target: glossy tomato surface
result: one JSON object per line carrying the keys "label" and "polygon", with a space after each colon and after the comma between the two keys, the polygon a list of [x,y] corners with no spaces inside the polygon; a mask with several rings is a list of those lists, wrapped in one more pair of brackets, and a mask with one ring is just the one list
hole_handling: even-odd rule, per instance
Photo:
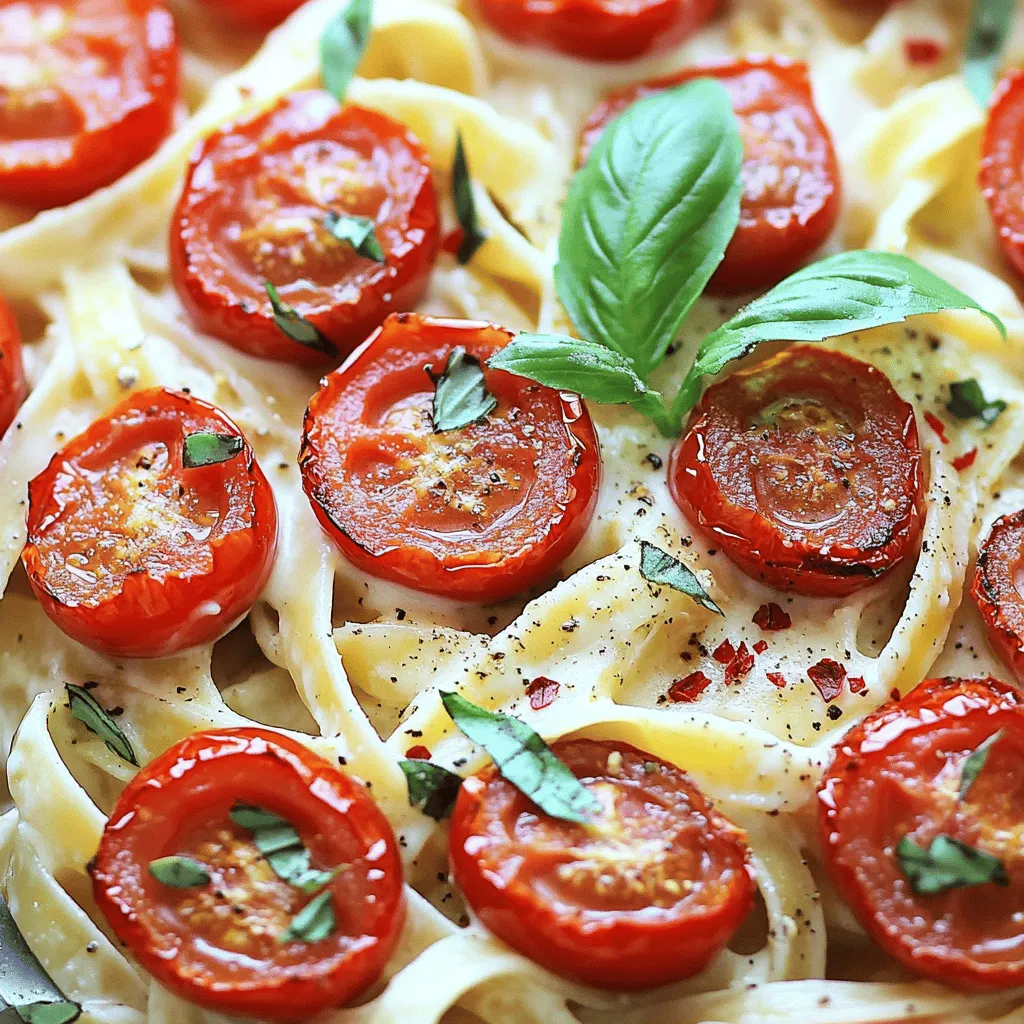
{"label": "glossy tomato surface", "polygon": [[600,452],[594,424],[580,399],[498,370],[485,370],[485,384],[499,404],[484,420],[457,430],[434,433],[432,415],[434,384],[427,368],[439,375],[457,346],[483,363],[513,337],[510,331],[479,322],[396,314],[341,368],[328,377],[307,410],[300,460],[304,488],[323,527],[352,562],[369,573],[424,591],[464,600],[493,601],[509,597],[550,576],[579,543],[593,515],[599,490]]}
{"label": "glossy tomato surface", "polygon": [[984,196],[988,204],[1003,252],[1017,273],[1024,278],[1024,71],[1014,69],[1006,75],[997,87],[990,108],[984,139],[979,181]]}
{"label": "glossy tomato surface", "polygon": [[728,91],[737,117],[744,146],[742,175],[744,186],[739,224],[721,264],[707,287],[713,293],[732,294],[770,287],[800,267],[825,240],[836,224],[841,204],[841,174],[831,135],[815,106],[806,65],[778,56],[700,65],[613,93],[591,113],[582,132],[579,159],[582,164],[609,122],[637,100],[701,77],[715,77]]}
{"label": "glossy tomato surface", "polygon": [[756,366],[734,372],[708,390],[693,411],[686,434],[674,449],[669,468],[670,491],[685,516],[750,575],[772,586],[814,596],[844,596],[870,583],[918,551],[924,522],[924,472],[914,412],[878,369],[848,356],[818,346],[794,346]]}
{"label": "glossy tomato surface", "polygon": [[971,594],[983,618],[991,645],[1013,671],[1019,681],[1024,682],[1024,597],[1020,589],[1024,574],[1024,510],[1014,514],[1003,516],[995,522],[979,553],[976,572],[971,589]]}
{"label": "glossy tomato surface", "polygon": [[26,382],[23,367],[20,332],[12,310],[6,301],[0,296],[0,434],[4,433],[14,420],[26,396]]}
{"label": "glossy tomato surface", "polygon": [[43,208],[66,204],[110,184],[153,153],[171,128],[178,93],[179,53],[172,15],[159,0],[0,0],[0,66],[8,70],[0,73],[0,201]]}
{"label": "glossy tomato surface", "polygon": [[32,587],[47,614],[70,637],[102,653],[124,657],[163,657],[218,638],[246,614],[269,578],[277,546],[277,513],[273,493],[244,437],[237,455],[215,464],[184,469],[183,452],[186,435],[208,432],[241,439],[239,428],[219,409],[186,393],[161,388],[136,393],[67,444],[29,484],[28,540],[22,557]]}
{"label": "glossy tomato surface", "polygon": [[609,989],[629,990],[653,987],[687,978],[701,971],[725,945],[753,907],[754,879],[743,834],[714,810],[683,771],[627,745],[589,740],[570,740],[554,744],[554,751],[604,806],[596,823],[589,827],[546,816],[492,766],[462,784],[451,822],[450,855],[455,879],[478,917],[495,935],[547,969],[581,983]]}
{"label": "glossy tomato surface", "polygon": [[[1015,690],[992,679],[940,679],[927,681],[900,701],[885,705],[853,729],[836,748],[818,795],[821,847],[829,874],[865,929],[882,948],[910,968],[943,983],[969,989],[1010,987],[1024,984],[1024,851],[1020,838],[1024,819],[1024,709]],[[906,836],[924,850],[941,834],[1002,860],[1009,885],[990,883],[953,888],[930,894],[915,893],[894,851]],[[984,764],[963,797],[958,796],[965,762],[978,747],[999,732]]]}
{"label": "glossy tomato surface", "polygon": [[[376,980],[395,947],[405,915],[402,868],[393,830],[364,787],[291,738],[259,727],[199,732],[179,742],[144,768],[124,790],[107,824],[92,869],[95,898],[115,934],[149,973],[178,995],[218,1012],[282,1021],[304,1021],[320,1010],[350,1002]],[[335,921],[329,935],[314,942],[288,938],[285,932],[312,896],[277,875],[255,845],[251,832],[236,825],[228,815],[238,802],[276,814],[293,826],[309,854],[312,869],[337,873],[329,883]],[[170,856],[187,857],[205,867],[210,883],[180,889],[164,884],[149,873],[150,862]]]}
{"label": "glossy tomato surface", "polygon": [[[197,327],[255,356],[323,366],[325,354],[288,338],[275,323],[264,284],[273,283],[284,302],[310,321],[345,355],[365,339],[391,311],[413,308],[426,286],[439,244],[438,212],[428,155],[407,128],[381,113],[352,106],[341,107],[327,92],[313,91],[286,95],[271,110],[211,134],[194,155],[171,229],[172,276],[183,304]],[[386,261],[380,264],[328,232],[324,219],[331,213],[371,218]]]}
{"label": "glossy tomato surface", "polygon": [[628,60],[680,43],[718,12],[721,0],[636,0],[629,4],[608,0],[479,0],[478,9],[485,20],[500,34],[517,43],[545,47],[573,57],[601,61]]}
{"label": "glossy tomato surface", "polygon": [[304,0],[201,0],[205,5],[216,13],[243,27],[261,31],[269,30],[280,23],[303,4]]}

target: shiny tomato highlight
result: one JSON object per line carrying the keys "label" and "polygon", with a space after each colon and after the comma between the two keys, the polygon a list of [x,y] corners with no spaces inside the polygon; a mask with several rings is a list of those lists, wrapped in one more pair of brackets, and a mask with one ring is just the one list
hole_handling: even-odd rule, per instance
{"label": "shiny tomato highlight", "polygon": [[[277,545],[277,513],[273,492],[237,426],[221,410],[187,393],[157,388],[135,394],[65,445],[29,485],[28,540],[22,556],[29,581],[45,612],[67,635],[91,648],[114,657],[162,657],[217,639],[246,614],[270,577]],[[214,433],[241,439],[241,451],[220,463],[184,469],[182,455],[187,434]]]}
{"label": "shiny tomato highlight", "polygon": [[842,597],[867,585],[918,552],[924,523],[924,471],[914,412],[877,368],[840,353],[817,346],[795,346],[751,368],[737,371],[708,389],[692,413],[685,435],[674,449],[669,468],[670,492],[685,516],[749,575],[777,588],[814,596]]}
{"label": "shiny tomato highlight", "polygon": [[[344,355],[361,343],[391,311],[413,308],[425,289],[439,244],[439,217],[428,154],[407,128],[382,113],[349,105],[343,107],[325,91],[286,94],[271,110],[213,133],[201,144],[192,160],[171,230],[172,277],[183,305],[198,328],[258,357],[323,366],[325,354],[288,338],[275,323],[265,284],[274,284],[284,302],[308,320]],[[331,213],[372,219],[385,262],[380,263],[331,234],[324,221]]]}
{"label": "shiny tomato highlight", "polygon": [[0,435],[4,434],[14,420],[26,396],[27,390],[22,358],[20,331],[12,310],[6,301],[0,296]]}
{"label": "shiny tomato highlight", "polygon": [[179,53],[173,18],[160,0],[0,0],[0,77],[0,201],[42,208],[68,204],[117,179],[152,154],[170,130],[178,97]]}
{"label": "shiny tomato highlight", "polygon": [[[176,744],[138,773],[122,794],[108,822],[91,869],[95,899],[115,934],[145,969],[169,990],[212,1011],[288,1022],[308,1019],[320,1010],[350,1002],[375,982],[395,948],[405,915],[402,866],[392,828],[364,787],[293,739],[263,728],[236,728],[197,733]],[[291,923],[312,896],[277,875],[246,831],[228,817],[237,802],[275,813],[292,825],[311,856],[311,868],[336,874],[328,884],[335,921],[329,935],[314,942],[285,936]],[[150,862],[170,856],[186,857],[205,868],[210,882],[177,889],[150,875]]]}
{"label": "shiny tomato highlight", "polygon": [[[885,951],[911,969],[941,983],[967,989],[1005,988],[1024,984],[1024,845],[1021,840],[1024,817],[1024,708],[1016,691],[993,679],[931,679],[899,701],[885,705],[860,723],[838,744],[819,791],[820,844],[829,875],[867,932]],[[930,894],[915,893],[895,851],[906,836],[924,850],[941,834],[1003,861],[1008,883],[961,886]],[[982,767],[963,797],[959,795],[965,763],[975,750],[999,732]]]}
{"label": "shiny tomato highlight", "polygon": [[1003,516],[995,522],[979,553],[976,572],[971,589],[971,594],[984,620],[990,644],[1012,670],[1019,682],[1024,683],[1024,597],[1021,592],[1021,581],[1024,577],[1024,510],[1014,514]]}
{"label": "shiny tomato highlight", "polygon": [[580,541],[593,515],[599,490],[600,454],[595,427],[580,398],[501,371],[484,370],[485,385],[499,403],[485,420],[460,429],[435,434],[431,415],[435,387],[428,369],[439,375],[456,346],[483,363],[513,337],[508,330],[478,322],[396,313],[338,370],[327,377],[309,404],[299,459],[305,489],[320,524],[351,561],[365,572],[445,597],[484,602],[505,599],[549,577]]}
{"label": "shiny tomato highlight", "polygon": [[581,165],[609,122],[638,100],[703,76],[718,79],[730,94],[744,144],[743,187],[739,225],[720,265],[708,286],[710,293],[733,294],[770,287],[800,267],[825,240],[836,224],[841,204],[841,174],[831,135],[815,106],[806,64],[779,57],[765,57],[700,65],[614,92],[590,114],[581,136],[579,159]]}
{"label": "shiny tomato highlight", "polygon": [[491,766],[462,784],[451,821],[450,854],[454,878],[477,916],[495,935],[548,970],[578,982],[606,989],[632,990],[668,984],[700,973],[726,944],[754,906],[753,874],[743,833],[715,811],[683,771],[625,744],[588,740],[569,740],[554,744],[554,751],[604,806],[592,827],[548,817]]}

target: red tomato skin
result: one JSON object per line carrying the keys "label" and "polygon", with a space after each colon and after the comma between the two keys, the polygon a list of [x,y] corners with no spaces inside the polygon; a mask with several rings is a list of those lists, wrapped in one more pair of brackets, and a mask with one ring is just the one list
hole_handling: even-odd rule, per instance
{"label": "red tomato skin", "polygon": [[[322,367],[332,359],[287,337],[274,322],[263,274],[251,259],[245,266],[226,251],[225,219],[241,228],[251,223],[237,208],[237,191],[252,187],[253,171],[317,143],[363,154],[364,159],[388,165],[388,220],[376,230],[388,262],[381,264],[345,252],[350,266],[326,265],[312,270],[322,278],[311,288],[302,283],[310,276],[310,260],[291,270],[300,293],[292,294],[286,281],[271,280],[283,298],[336,345],[341,356],[349,354],[392,312],[413,308],[424,293],[437,253],[440,237],[439,214],[428,154],[409,130],[383,113],[349,105],[342,107],[326,92],[289,93],[268,111],[215,132],[196,148],[172,225],[170,247],[172,278],[181,301],[195,327],[247,353],[264,358]],[[347,243],[333,241],[336,256]],[[323,206],[317,216],[327,215],[329,207]]]}
{"label": "red tomato skin", "polygon": [[[902,762],[916,768],[921,760],[935,760],[935,743],[927,744],[928,731],[947,727],[951,738],[940,744],[949,751],[974,748],[1001,728],[1012,733],[1019,750],[1024,747],[1024,709],[1017,690],[992,677],[972,679],[940,678],[923,681],[915,690],[880,707],[851,730],[834,749],[832,759],[819,786],[818,823],[820,844],[828,875],[869,935],[880,947],[911,970],[949,986],[971,992],[1015,987],[1024,983],[1024,957],[1005,964],[980,962],[973,951],[943,947],[939,938],[918,944],[892,915],[911,912],[914,918],[927,914],[926,920],[941,920],[940,931],[947,938],[963,928],[962,916],[989,906],[1005,907],[1021,894],[1024,880],[1010,867],[1011,890],[999,886],[973,887],[916,898],[919,914],[903,905],[893,907],[894,893],[887,887],[884,908],[868,883],[883,862],[892,863],[887,853],[842,857],[845,835],[859,835],[870,829],[883,830],[881,839],[871,835],[875,845],[894,846],[898,840],[891,832],[894,816],[904,809],[892,800],[877,808],[870,822],[847,814],[853,788],[873,771],[871,766],[895,746],[903,750]],[[909,883],[900,877],[901,894],[909,891]],[[891,788],[879,796],[893,795]]]}
{"label": "red tomato skin", "polygon": [[[599,440],[590,415],[579,399],[497,370],[484,370],[489,390],[514,396],[539,389],[558,405],[559,431],[571,441],[574,465],[565,501],[532,509],[534,532],[541,531],[541,536],[498,558],[481,556],[480,548],[470,552],[447,549],[442,555],[420,544],[410,545],[391,533],[375,540],[377,551],[365,537],[339,520],[344,511],[330,497],[336,485],[324,463],[329,449],[342,447],[325,424],[334,406],[364,408],[360,377],[365,373],[372,387],[389,375],[400,389],[407,387],[412,359],[416,381],[425,380],[418,371],[428,364],[442,368],[451,349],[460,345],[483,362],[514,336],[509,331],[488,323],[420,316],[416,314],[393,314],[339,369],[326,378],[307,409],[299,461],[307,496],[322,527],[352,563],[367,573],[416,589],[458,600],[484,602],[501,601],[545,580],[579,543],[591,522],[599,495],[601,470]],[[373,392],[375,409],[395,397],[386,388]],[[394,364],[389,372],[374,369],[381,360],[393,358]],[[478,543],[482,546],[489,535],[481,534]]]}
{"label": "red tomato skin", "polygon": [[[450,857],[454,879],[481,922],[500,939],[550,971],[579,983],[610,990],[633,991],[672,983],[698,974],[723,948],[752,909],[755,888],[748,853],[738,830],[711,809],[694,785],[675,768],[626,744],[587,740],[569,740],[554,745],[555,752],[568,761],[566,751],[586,745],[592,749],[581,757],[600,757],[603,764],[612,750],[621,752],[624,758],[656,763],[683,777],[689,804],[698,806],[708,817],[715,842],[739,843],[741,869],[732,876],[728,894],[722,903],[702,916],[679,917],[669,912],[608,912],[587,917],[578,911],[557,909],[551,902],[540,900],[527,882],[520,881],[518,868],[505,879],[479,862],[488,841],[487,787],[495,782],[507,787],[492,765],[465,782],[459,792],[451,820]],[[517,794],[512,813],[545,815],[523,795]],[[503,827],[511,832],[510,815],[502,818]],[[546,847],[539,857],[556,858]]]}
{"label": "red tomato skin", "polygon": [[[206,486],[232,496],[228,508],[234,515],[247,517],[250,527],[211,540],[212,564],[208,572],[190,575],[184,566],[159,581],[146,572],[131,572],[124,576],[117,596],[94,606],[68,601],[47,578],[47,568],[40,549],[47,531],[63,510],[54,500],[54,485],[70,461],[94,453],[114,454],[119,445],[140,444],[163,436],[170,444],[192,426],[240,436],[239,428],[219,409],[191,395],[166,389],[154,389],[133,395],[58,451],[44,470],[29,483],[28,539],[22,557],[31,586],[46,613],[67,635],[90,648],[112,657],[135,658],[165,657],[219,638],[246,614],[269,580],[277,550],[277,506],[272,491],[247,442],[238,456],[226,463],[188,470],[193,486]],[[211,603],[219,606],[219,613],[196,616],[196,610]],[[238,499],[233,485],[241,479]]]}
{"label": "red tomato skin", "polygon": [[[213,730],[189,735],[143,768],[124,790],[107,824],[91,870],[95,900],[120,941],[159,982],[182,997],[214,1011],[286,1022],[304,1021],[321,1010],[350,1002],[375,982],[394,951],[406,913],[401,859],[391,825],[362,785],[289,736],[256,727]],[[316,831],[320,850],[329,852],[351,834],[366,852],[375,846],[373,864],[383,875],[374,887],[376,921],[355,949],[325,952],[324,941],[309,946],[308,959],[277,968],[261,960],[264,970],[225,969],[222,979],[188,972],[189,963],[202,962],[200,955],[189,956],[180,933],[170,933],[165,920],[153,920],[152,905],[167,890],[145,872],[149,860],[175,853],[174,844],[196,819],[210,816],[213,808],[226,812],[239,800],[274,811],[293,823],[302,835]],[[156,948],[154,934],[168,949]],[[342,935],[333,936],[337,948]]]}
{"label": "red tomato skin", "polygon": [[996,88],[991,102],[983,141],[979,175],[979,184],[988,205],[1003,253],[1018,276],[1024,278],[1024,173],[1021,169],[1024,165],[1024,71],[1015,68],[1007,73]]}
{"label": "red tomato skin", "polygon": [[[707,286],[710,294],[730,295],[769,288],[803,265],[833,231],[841,208],[841,173],[829,130],[817,112],[805,63],[775,56],[706,63],[611,93],[590,115],[582,131],[578,162],[582,164],[609,122],[637,100],[704,76],[718,79],[729,91],[744,140],[744,193],[739,224],[721,263]],[[764,166],[776,168],[780,150],[798,168],[801,181],[798,200],[791,200],[784,217],[780,215],[782,197],[766,211],[762,208],[775,197],[766,193]],[[763,160],[757,160],[758,146],[768,151]],[[799,158],[793,136],[799,135]]]}
{"label": "red tomato skin", "polygon": [[7,302],[0,296],[0,434],[5,433],[15,419],[25,399],[27,390],[22,358],[20,332],[12,310]]}
{"label": "red tomato skin", "polygon": [[1012,671],[1018,681],[1024,684],[1024,601],[1017,588],[1016,581],[1024,564],[1024,510],[1011,515],[1003,516],[995,522],[979,554],[977,567],[970,593],[984,621],[989,643]]}
{"label": "red tomato skin", "polygon": [[257,31],[266,31],[273,28],[282,22],[303,4],[306,0],[203,0],[206,6],[213,8],[215,12],[224,16],[240,26]]}
{"label": "red tomato skin", "polygon": [[[673,451],[669,465],[669,484],[674,500],[693,525],[697,527],[749,575],[777,589],[818,597],[844,597],[876,581],[918,550],[924,524],[924,469],[913,408],[899,397],[882,373],[868,364],[833,351],[810,346],[794,346],[760,366],[736,372],[708,389],[693,411],[685,434]],[[715,427],[716,404],[735,411],[739,399],[730,392],[734,384],[794,357],[809,357],[819,364],[822,381],[829,372],[835,381],[846,373],[857,388],[844,381],[848,400],[862,387],[877,396],[877,420],[884,418],[890,437],[898,439],[906,505],[886,527],[882,541],[868,548],[842,543],[829,544],[828,552],[808,542],[795,540],[773,525],[764,514],[733,502],[718,483],[710,465],[713,454],[707,439]],[[829,397],[840,393],[836,382]]]}
{"label": "red tomato skin", "polygon": [[479,0],[478,8],[482,17],[500,34],[517,43],[550,49],[573,57],[603,62],[629,60],[679,44],[719,12],[721,0],[646,0],[626,5],[607,0],[555,0],[545,3],[534,0]]}
{"label": "red tomato skin", "polygon": [[[113,14],[124,20],[123,34],[132,44],[131,64],[133,73],[143,78],[129,83],[132,93],[121,97],[115,114],[111,114],[109,89],[101,96],[90,94],[86,99],[92,115],[78,103],[74,104],[81,129],[72,135],[26,139],[15,134],[15,126],[5,128],[0,109],[0,200],[40,208],[62,206],[82,198],[118,179],[154,153],[171,130],[178,98],[180,54],[173,17],[160,0],[63,0],[63,6],[87,18]],[[0,0],[0,19],[4,8],[52,6],[42,0]],[[123,41],[119,38],[106,44],[117,45]],[[99,48],[103,58],[108,51]]]}

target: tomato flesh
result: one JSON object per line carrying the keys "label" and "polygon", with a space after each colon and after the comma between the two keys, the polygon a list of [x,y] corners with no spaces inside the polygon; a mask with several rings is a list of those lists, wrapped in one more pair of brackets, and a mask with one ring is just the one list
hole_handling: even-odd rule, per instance
{"label": "tomato flesh", "polygon": [[795,346],[757,366],[736,372],[707,390],[691,417],[687,431],[673,452],[669,468],[670,492],[685,515],[751,576],[777,588],[814,596],[843,596],[869,584],[918,551],[924,522],[922,458],[913,408],[902,400],[882,373],[866,363],[821,347]]}
{"label": "tomato flesh", "polygon": [[204,4],[238,25],[258,31],[264,31],[272,28],[280,23],[303,4],[306,0],[203,0]]}
{"label": "tomato flesh", "polygon": [[[281,1021],[305,1020],[320,1010],[352,1001],[376,980],[395,947],[405,914],[401,860],[390,824],[363,787],[291,738],[258,727],[195,733],[169,749],[139,773],[123,792],[106,826],[92,869],[95,899],[116,935],[161,984],[208,1009]],[[326,872],[344,866],[329,884],[336,923],[327,937],[313,942],[283,938],[295,914],[310,902],[310,895],[276,876],[247,831],[234,824],[228,815],[236,803],[251,804],[281,816],[296,829],[316,869]],[[210,876],[210,884],[175,889],[150,876],[149,862],[168,856],[186,856],[201,863]]]}
{"label": "tomato flesh", "polygon": [[44,208],[70,203],[117,179],[152,154],[170,130],[178,94],[179,52],[172,16],[159,0],[0,0],[0,201]]}
{"label": "tomato flesh", "polygon": [[596,987],[625,990],[653,987],[684,979],[702,970],[726,944],[753,907],[754,885],[744,834],[715,811],[683,771],[626,745],[586,739],[557,742],[553,750],[601,801],[604,810],[590,827],[548,817],[491,766],[462,785],[452,817],[450,853],[454,877],[479,919],[502,940],[555,973]]}
{"label": "tomato flesh", "polygon": [[1024,682],[1024,595],[1021,590],[1024,583],[1024,510],[1002,517],[995,522],[979,554],[976,573],[971,590],[971,594],[984,620],[990,644],[1012,670],[1018,680]]}
{"label": "tomato flesh", "polygon": [[983,143],[983,156],[980,164],[979,183],[990,210],[1000,244],[1007,260],[1019,276],[1024,277],[1024,72],[1012,69],[1002,80],[996,90],[990,108]]}
{"label": "tomato flesh", "polygon": [[432,432],[433,383],[427,368],[439,374],[452,350],[459,346],[483,363],[513,337],[510,331],[482,323],[397,313],[342,367],[327,378],[307,410],[300,460],[304,487],[321,525],[353,563],[370,573],[421,590],[463,600],[492,601],[511,596],[548,577],[580,541],[592,517],[599,490],[600,460],[596,428],[579,398],[497,370],[484,370],[486,386],[499,403],[485,421],[442,433]]}
{"label": "tomato flesh", "polygon": [[[883,949],[911,969],[943,983],[967,989],[1012,987],[1024,983],[1024,708],[1016,692],[994,679],[942,679],[926,681],[901,701],[885,705],[853,729],[837,746],[818,794],[821,846],[830,876],[866,930]],[[939,835],[946,835],[1002,860],[1009,880],[1007,887],[992,883],[955,888],[929,895],[914,893],[894,851],[905,835],[924,849]],[[973,751],[1001,729],[1003,734],[991,748],[984,766],[962,799],[957,797],[964,763]]]}
{"label": "tomato flesh", "polygon": [[730,95],[744,144],[742,175],[744,185],[739,224],[720,265],[707,287],[712,294],[732,294],[771,287],[802,265],[825,240],[836,224],[841,204],[841,175],[830,133],[815,107],[806,65],[776,56],[716,63],[697,66],[614,92],[590,114],[581,136],[579,161],[582,165],[608,123],[639,99],[702,77],[712,77],[721,82]]}
{"label": "tomato flesh", "polygon": [[12,310],[6,301],[0,296],[0,434],[4,434],[15,418],[26,396],[27,391],[22,358],[20,332]]}
{"label": "tomato flesh", "polygon": [[218,408],[182,392],[154,389],[132,396],[57,452],[45,470],[29,483],[28,541],[22,556],[29,580],[46,613],[66,634],[99,652],[120,657],[163,657],[219,637],[247,612],[269,579],[277,544],[277,513],[273,493],[247,443],[233,459],[187,470],[182,465],[184,438],[191,433],[218,433],[241,437],[238,427]]}
{"label": "tomato flesh", "polygon": [[[286,95],[271,110],[211,134],[194,155],[171,229],[171,272],[181,300],[196,327],[258,357],[322,366],[325,354],[288,338],[275,323],[265,284],[275,285],[283,301],[308,320],[344,354],[363,341],[391,311],[413,308],[425,289],[439,244],[438,209],[427,153],[405,127],[383,114],[349,105],[342,108],[327,92],[313,91]],[[323,223],[329,213],[370,218],[386,260],[381,264],[334,237]]]}

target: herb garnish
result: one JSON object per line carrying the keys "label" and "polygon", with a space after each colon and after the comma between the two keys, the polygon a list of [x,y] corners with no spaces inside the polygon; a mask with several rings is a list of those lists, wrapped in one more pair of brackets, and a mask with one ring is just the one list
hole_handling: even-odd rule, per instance
{"label": "herb garnish", "polygon": [[339,241],[349,243],[357,253],[378,263],[386,263],[386,258],[376,233],[376,222],[371,218],[329,211],[324,217],[323,224],[326,231]]}
{"label": "herb garnish", "polygon": [[972,15],[965,42],[963,72],[967,86],[980,105],[987,107],[993,90],[1002,52],[1009,35],[1013,19],[1015,0],[974,0]]}
{"label": "herb garnish", "polygon": [[85,688],[69,683],[65,684],[72,716],[81,722],[92,732],[101,738],[112,752],[133,765],[140,766],[129,740],[110,716]]}
{"label": "herb garnish", "polygon": [[987,400],[977,379],[972,378],[962,381],[950,383],[950,400],[945,409],[959,419],[979,418],[988,426],[992,425],[998,417],[1007,407],[1007,403],[1001,399]]}
{"label": "herb garnish", "polygon": [[915,893],[929,895],[955,888],[993,883],[1007,886],[1009,882],[1002,860],[946,835],[939,835],[933,839],[927,851],[905,835],[897,847],[897,858]]}
{"label": "herb garnish", "polygon": [[183,446],[182,461],[183,467],[187,469],[199,468],[225,462],[236,456],[243,450],[244,440],[240,435],[206,432],[200,432],[186,435]]}
{"label": "herb garnish", "polygon": [[371,33],[373,0],[349,0],[348,4],[327,26],[321,37],[321,71],[326,89],[338,99],[342,100],[361,60]]}
{"label": "herb garnish", "polygon": [[646,541],[641,541],[641,551],[640,572],[647,581],[655,585],[667,585],[690,596],[698,603],[709,610],[724,616],[724,613],[704,589],[696,575],[680,561],[656,546]]}
{"label": "herb garnish", "polygon": [[467,264],[487,237],[479,225],[472,188],[472,183],[461,132],[457,130],[453,164],[453,199],[456,212],[463,234],[456,256],[457,262],[462,265]]}
{"label": "herb garnish", "polygon": [[436,384],[432,412],[433,433],[440,433],[459,429],[484,420],[497,406],[497,399],[487,391],[484,374],[479,360],[459,345],[450,352],[443,373],[435,377],[428,366],[427,371]]}
{"label": "herb garnish", "polygon": [[422,813],[438,821],[442,820],[450,814],[463,781],[462,777],[440,766],[427,761],[417,760],[403,760],[398,763],[406,777],[410,807],[422,806]]}
{"label": "herb garnish", "polygon": [[211,878],[204,865],[193,859],[185,856],[168,856],[151,861],[148,866],[149,874],[163,884],[176,889],[191,888],[208,884]]}
{"label": "herb garnish", "polygon": [[962,767],[959,788],[959,796],[962,800],[967,794],[986,764],[990,751],[1003,735],[1005,730],[1000,729],[985,740],[965,759]]}
{"label": "herb garnish", "polygon": [[328,937],[334,929],[336,921],[331,890],[326,889],[311,900],[302,910],[297,913],[281,937],[282,942],[298,940],[308,943],[318,942]]}
{"label": "herb garnish", "polygon": [[340,354],[333,342],[320,332],[316,326],[302,316],[292,307],[282,301],[274,285],[268,281],[264,286],[272,307],[274,323],[288,338],[302,345],[331,357],[336,357]]}

